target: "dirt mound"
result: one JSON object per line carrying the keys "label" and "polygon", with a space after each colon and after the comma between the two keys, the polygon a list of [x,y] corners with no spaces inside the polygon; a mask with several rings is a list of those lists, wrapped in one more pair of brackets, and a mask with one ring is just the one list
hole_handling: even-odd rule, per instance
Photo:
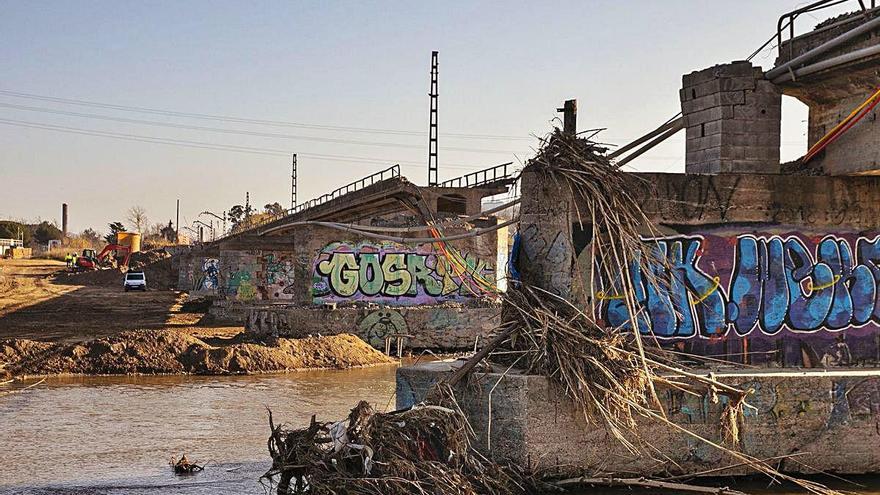
{"label": "dirt mound", "polygon": [[143,269],[150,265],[171,257],[171,256],[165,249],[161,248],[152,250],[133,253],[130,257],[129,263],[130,269],[137,270]]}
{"label": "dirt mound", "polygon": [[13,280],[11,277],[7,277],[0,274],[0,294],[10,291],[13,287]]}
{"label": "dirt mound", "polygon": [[242,343],[238,337],[214,346],[181,330],[126,331],[116,336],[72,344],[48,343],[20,339],[0,342],[0,361],[5,362],[5,372],[12,375],[83,374],[240,374],[284,371],[314,368],[346,368],[394,362],[389,358],[377,351],[355,336],[347,334],[325,337],[298,339],[278,339],[270,344],[258,343]]}
{"label": "dirt mound", "polygon": [[[177,280],[173,273],[170,256],[163,250],[156,250],[143,253],[135,253],[130,261],[131,269],[145,271],[149,289],[167,290],[175,288]],[[56,278],[57,282],[66,284],[90,286],[117,286],[122,287],[123,271],[116,269],[104,269],[100,270],[71,273],[59,272]],[[135,262],[135,260],[136,255],[140,255]]]}

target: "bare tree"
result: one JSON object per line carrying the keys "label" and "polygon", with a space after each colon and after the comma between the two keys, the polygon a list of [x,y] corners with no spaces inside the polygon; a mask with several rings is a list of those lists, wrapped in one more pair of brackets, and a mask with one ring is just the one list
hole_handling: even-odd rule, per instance
{"label": "bare tree", "polygon": [[148,220],[145,209],[139,205],[135,205],[130,208],[127,213],[127,219],[137,232],[145,234],[144,230],[148,225]]}

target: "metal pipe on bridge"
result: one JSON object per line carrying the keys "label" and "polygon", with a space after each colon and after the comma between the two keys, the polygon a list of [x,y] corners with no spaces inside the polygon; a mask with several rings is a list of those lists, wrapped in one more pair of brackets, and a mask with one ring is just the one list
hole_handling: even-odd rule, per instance
{"label": "metal pipe on bridge", "polygon": [[[825,70],[864,58],[880,54],[880,45],[875,45],[815,63],[815,64],[804,67],[785,73],[771,81],[775,84],[778,84],[794,80],[798,77],[804,76]],[[880,21],[878,17],[877,21]]]}
{"label": "metal pipe on bridge", "polygon": [[[776,84],[778,80],[783,82],[791,79],[791,69],[810,61],[834,48],[874,29],[880,26],[880,17],[877,17],[820,45],[785,63],[766,72],[765,78],[771,80]],[[794,69],[795,77],[798,71]],[[788,75],[788,80],[782,77]]]}

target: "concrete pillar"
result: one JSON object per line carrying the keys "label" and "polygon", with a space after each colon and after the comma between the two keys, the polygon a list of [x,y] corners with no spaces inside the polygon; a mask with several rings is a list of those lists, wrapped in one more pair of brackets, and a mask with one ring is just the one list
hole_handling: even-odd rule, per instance
{"label": "concrete pillar", "polygon": [[537,170],[535,165],[529,165],[522,171],[520,216],[521,250],[518,261],[522,282],[527,285],[536,286],[568,299],[570,298],[572,286],[573,267],[575,256],[572,240],[572,222],[573,196],[570,188],[566,183],[554,181],[547,173]]}
{"label": "concrete pillar", "polygon": [[764,79],[762,69],[747,62],[735,62],[717,66],[683,76],[680,94],[682,112],[686,128],[686,173],[779,173],[781,125],[781,89]]}

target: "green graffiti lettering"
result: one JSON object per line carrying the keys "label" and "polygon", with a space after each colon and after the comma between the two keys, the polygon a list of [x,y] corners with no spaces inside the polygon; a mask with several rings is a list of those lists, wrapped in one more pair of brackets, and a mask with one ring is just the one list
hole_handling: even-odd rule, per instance
{"label": "green graffiti lettering", "polygon": [[324,276],[329,276],[330,287],[340,296],[345,297],[353,296],[357,292],[359,283],[359,274],[358,270],[359,266],[353,253],[334,253],[329,260],[321,261],[317,267],[319,273]]}
{"label": "green graffiti lettering", "polygon": [[[443,256],[417,252],[405,253],[392,246],[369,247],[368,252],[360,252],[360,246],[347,251],[323,253],[315,266],[314,293],[324,298],[326,293],[333,297],[344,298],[361,296],[368,297],[407,298],[420,296],[441,297],[470,297],[481,291],[472,279],[494,271],[491,264],[473,255],[454,255],[467,266],[460,267],[464,273],[458,273],[458,268]],[[282,265],[276,258],[267,256],[266,275],[276,281],[284,276],[283,270],[278,271],[273,263]],[[387,254],[383,249],[394,250]]]}
{"label": "green graffiti lettering", "polygon": [[426,293],[432,296],[440,296],[443,288],[439,281],[432,276],[432,270],[426,266],[427,255],[411,254],[406,254],[406,264],[416,283],[412,284],[408,292],[409,295],[416,295],[419,285],[423,286]]}
{"label": "green graffiti lettering", "polygon": [[395,297],[406,295],[412,284],[413,275],[407,269],[405,255],[400,253],[386,254],[382,264],[382,270],[385,281],[384,295]]}
{"label": "green graffiti lettering", "polygon": [[363,294],[369,296],[377,295],[381,292],[384,285],[384,279],[382,267],[377,253],[362,253],[360,256],[359,277],[360,281],[360,289]]}

